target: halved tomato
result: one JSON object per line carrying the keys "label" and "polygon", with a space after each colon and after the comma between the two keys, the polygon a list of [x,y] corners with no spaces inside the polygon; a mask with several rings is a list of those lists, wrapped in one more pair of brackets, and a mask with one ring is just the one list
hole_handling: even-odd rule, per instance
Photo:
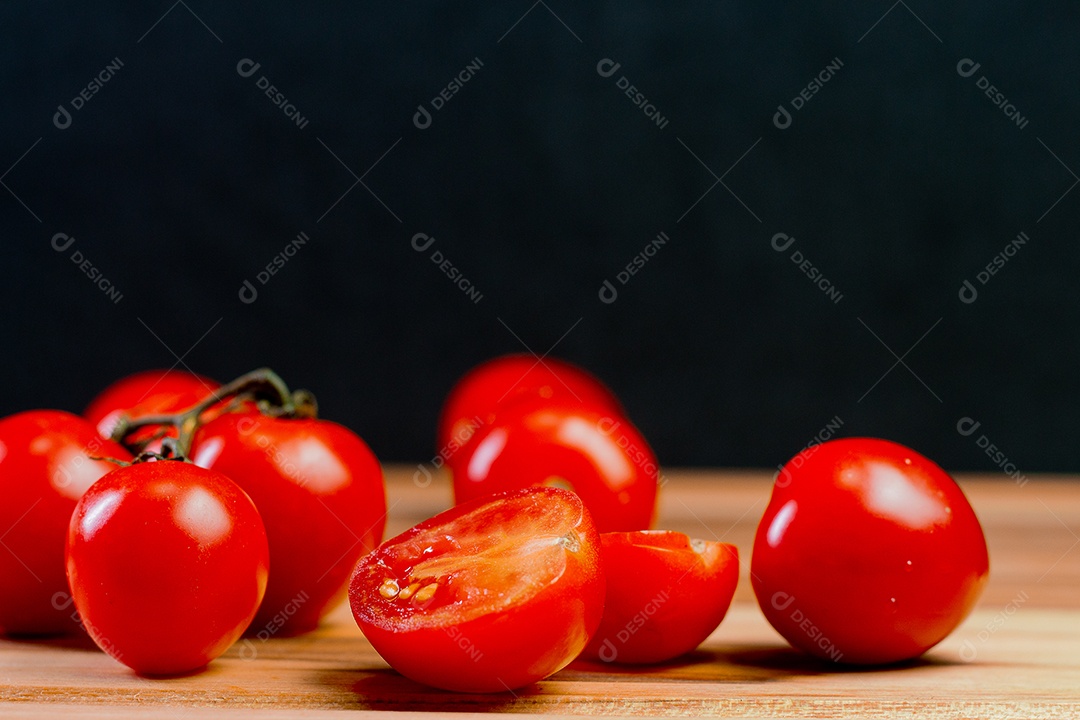
{"label": "halved tomato", "polygon": [[668,531],[638,531],[632,532],[605,533],[601,536],[607,584],[606,603],[600,627],[584,653],[582,658],[621,663],[658,663],[692,651],[706,639],[724,618],[732,600],[739,576],[738,550],[734,545],[688,538],[684,533]]}
{"label": "halved tomato", "polygon": [[540,486],[494,495],[454,507],[389,540],[359,562],[350,583],[350,602],[358,625],[379,654],[398,672],[416,681],[444,689],[467,692],[498,692],[526,686],[561,669],[579,654],[599,625],[604,602],[604,575],[600,560],[600,538],[579,496],[562,489]]}

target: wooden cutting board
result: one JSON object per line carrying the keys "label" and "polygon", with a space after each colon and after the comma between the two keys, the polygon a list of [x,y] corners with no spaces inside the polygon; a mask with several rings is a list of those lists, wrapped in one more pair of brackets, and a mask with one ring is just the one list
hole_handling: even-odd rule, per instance
{"label": "wooden cutting board", "polygon": [[[755,471],[671,471],[662,492],[658,526],[739,545],[744,562],[743,577],[729,616],[695,654],[657,668],[617,670],[579,662],[529,689],[494,696],[462,695],[433,690],[408,681],[389,669],[359,633],[346,607],[339,608],[317,632],[302,637],[243,641],[201,674],[164,680],[143,680],[96,649],[88,640],[28,641],[0,640],[0,713],[6,716],[184,718],[244,716],[252,718],[341,717],[344,710],[366,715],[391,711],[473,713],[495,712],[570,715],[650,715],[824,718],[1080,718],[1080,478],[1039,478],[1020,485],[1006,477],[961,476],[961,482],[983,523],[991,552],[991,580],[977,610],[957,631],[918,662],[883,670],[836,670],[791,650],[766,622],[755,604],[746,573],[753,533],[770,494],[771,473]],[[387,468],[391,534],[450,505],[451,492],[443,477],[424,487],[414,483],[414,468]]]}

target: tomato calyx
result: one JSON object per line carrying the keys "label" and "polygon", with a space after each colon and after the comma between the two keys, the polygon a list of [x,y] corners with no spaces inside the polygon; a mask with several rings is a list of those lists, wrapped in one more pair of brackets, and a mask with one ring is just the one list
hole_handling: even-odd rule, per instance
{"label": "tomato calyx", "polygon": [[[303,419],[316,419],[318,415],[317,401],[313,393],[303,389],[291,390],[278,374],[268,368],[259,368],[243,375],[209,393],[202,401],[179,413],[153,415],[131,418],[125,415],[118,420],[110,438],[130,448],[137,456],[135,461],[157,459],[187,459],[197,430],[212,419],[226,413],[251,411],[254,407],[262,416],[278,418]],[[159,429],[151,437],[135,441],[130,439],[137,430],[148,427]],[[162,453],[146,452],[145,448],[156,440],[161,440]],[[170,428],[176,428],[177,437],[167,437]]]}

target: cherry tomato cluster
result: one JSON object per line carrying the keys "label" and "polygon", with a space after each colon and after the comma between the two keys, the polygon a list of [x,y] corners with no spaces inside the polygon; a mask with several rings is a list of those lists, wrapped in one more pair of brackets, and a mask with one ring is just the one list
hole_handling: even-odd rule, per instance
{"label": "cherry tomato cluster", "polygon": [[[735,594],[740,566],[737,547],[653,528],[661,475],[655,455],[614,394],[587,371],[560,360],[512,354],[479,365],[458,381],[442,408],[436,443],[452,479],[455,506],[384,542],[386,498],[381,466],[363,440],[341,425],[319,419],[312,394],[290,389],[265,368],[224,384],[184,371],[151,371],[124,378],[100,393],[81,417],[55,410],[35,410],[0,419],[0,525],[7,527],[0,556],[0,634],[38,636],[84,629],[103,650],[143,675],[169,675],[201,669],[247,632],[261,638],[307,632],[348,594],[354,619],[372,645],[402,675],[436,687],[465,692],[497,692],[524,687],[580,659],[596,663],[659,663],[693,651],[720,625]],[[886,440],[850,438],[809,446],[782,467],[755,538],[750,570],[753,591],[767,620],[793,647],[837,663],[886,664],[917,657],[948,635],[970,613],[988,577],[988,551],[978,519],[952,478],[923,455]]]}
{"label": "cherry tomato cluster", "polygon": [[56,410],[28,411],[0,420],[0,483],[8,500],[0,509],[0,522],[13,528],[4,539],[10,552],[0,558],[0,631],[13,635],[55,634],[83,628],[103,650],[143,675],[168,675],[198,670],[229,648],[246,630],[264,637],[309,631],[345,596],[349,576],[357,560],[381,542],[385,525],[386,501],[381,467],[364,441],[342,426],[316,418],[314,397],[304,391],[291,392],[273,372],[260,369],[226,385],[190,373],[150,371],[124,378],[98,394],[81,417]]}
{"label": "cherry tomato cluster", "polygon": [[[576,658],[607,663],[658,663],[683,655],[704,641],[725,617],[739,578],[738,550],[730,544],[693,540],[680,533],[651,530],[659,475],[655,457],[612,393],[588,373],[564,362],[512,355],[477,366],[460,380],[446,400],[439,425],[440,453],[451,473],[457,506],[384,543],[358,564],[349,589],[354,618],[377,651],[401,674],[436,687],[467,692],[496,692],[521,687],[554,673]],[[970,612],[988,576],[988,549],[976,516],[954,481],[932,461],[899,444],[857,437],[807,447],[782,468],[755,539],[751,569],[753,589],[766,619],[794,646],[823,659],[851,664],[885,664],[917,657],[950,633]]]}

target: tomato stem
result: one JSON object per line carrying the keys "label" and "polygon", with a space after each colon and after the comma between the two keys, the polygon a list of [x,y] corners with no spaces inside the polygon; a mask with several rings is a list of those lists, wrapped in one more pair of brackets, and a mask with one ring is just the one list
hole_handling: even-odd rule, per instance
{"label": "tomato stem", "polygon": [[[281,377],[269,368],[260,368],[247,373],[220,387],[194,406],[178,413],[143,416],[135,419],[121,416],[110,438],[125,445],[137,455],[136,462],[144,458],[187,460],[195,433],[203,425],[222,414],[244,410],[254,404],[261,414],[272,417],[317,418],[317,403],[314,395],[306,390],[291,391]],[[135,431],[145,427],[160,427],[153,437],[143,441],[125,443],[125,439]],[[162,439],[162,453],[143,453],[145,446],[157,439]],[[231,401],[208,419],[204,414],[227,399]],[[165,437],[168,427],[176,428],[178,437]]]}

